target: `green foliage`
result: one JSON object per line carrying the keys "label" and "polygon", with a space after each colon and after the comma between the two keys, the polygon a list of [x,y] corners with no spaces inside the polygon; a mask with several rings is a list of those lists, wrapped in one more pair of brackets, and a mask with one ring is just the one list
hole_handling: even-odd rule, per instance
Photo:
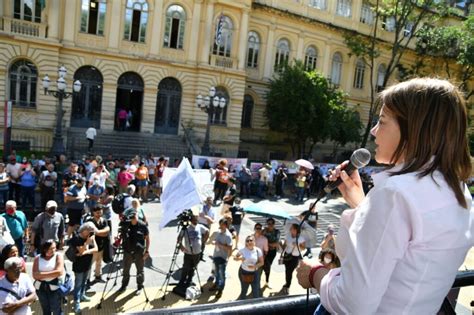
{"label": "green foliage", "polygon": [[303,156],[311,151],[311,144],[307,150],[305,149],[308,142],[312,144],[323,142],[328,139],[335,139],[339,142],[349,142],[352,138],[343,139],[343,135],[333,136],[335,128],[335,120],[342,118],[346,119],[346,95],[340,90],[335,90],[321,73],[314,71],[309,72],[305,71],[304,66],[300,61],[295,61],[293,65],[286,65],[280,74],[276,75],[271,82],[269,91],[267,95],[267,102],[266,115],[270,129],[285,133],[293,148],[294,155]]}
{"label": "green foliage", "polygon": [[340,146],[343,146],[347,143],[352,142],[356,143],[360,142],[361,138],[361,130],[363,127],[360,117],[357,111],[348,108],[342,105],[337,105],[332,108],[332,117],[330,121],[330,139]]}

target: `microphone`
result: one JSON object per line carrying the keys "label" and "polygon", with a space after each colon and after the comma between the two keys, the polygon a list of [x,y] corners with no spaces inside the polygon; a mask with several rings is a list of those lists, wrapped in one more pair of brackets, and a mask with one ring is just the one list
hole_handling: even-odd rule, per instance
{"label": "microphone", "polygon": [[[350,158],[350,162],[343,170],[350,176],[352,172],[360,168],[364,167],[370,162],[371,156],[370,152],[366,148],[361,148],[354,151]],[[328,182],[324,190],[327,194],[336,188],[342,183],[342,179],[338,178],[336,181]]]}

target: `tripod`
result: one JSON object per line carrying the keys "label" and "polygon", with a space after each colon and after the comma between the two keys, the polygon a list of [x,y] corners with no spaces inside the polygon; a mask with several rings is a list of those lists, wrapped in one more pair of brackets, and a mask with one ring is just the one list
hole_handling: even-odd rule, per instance
{"label": "tripod", "polygon": [[[108,284],[112,277],[112,275],[115,271],[114,279],[114,282],[112,286],[112,287],[116,287],[118,277],[123,275],[118,264],[119,260],[119,257],[122,256],[122,261],[123,259],[123,248],[121,242],[121,238],[119,239],[120,243],[116,249],[113,260],[111,264],[111,270],[107,276],[107,277],[101,297],[100,301],[96,308],[101,310],[104,298]],[[119,274],[120,271],[120,275]]]}
{"label": "tripod", "polygon": [[[163,284],[161,290],[163,294],[162,300],[165,300],[166,296],[165,294],[170,281],[172,275],[174,271],[174,266],[178,267],[176,262],[178,254],[179,254],[181,246],[181,242],[182,238],[178,240],[177,240],[174,252],[172,258],[169,270],[167,274]],[[187,236],[188,243],[193,254],[193,250],[192,245],[190,241],[188,232],[187,225],[181,224],[178,227],[178,235],[183,234],[183,238]],[[196,275],[197,275],[200,291],[202,293],[202,288],[199,274],[197,268],[197,263],[193,268]],[[183,275],[180,276],[183,277]]]}

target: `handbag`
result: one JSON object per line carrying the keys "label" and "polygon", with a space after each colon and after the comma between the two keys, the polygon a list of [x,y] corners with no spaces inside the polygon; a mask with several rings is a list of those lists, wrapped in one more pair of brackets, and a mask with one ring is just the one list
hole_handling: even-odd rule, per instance
{"label": "handbag", "polygon": [[65,253],[65,255],[70,261],[74,263],[76,259],[76,248],[70,244],[69,245],[69,246]]}
{"label": "handbag", "polygon": [[255,275],[254,271],[253,273],[246,273],[242,272],[241,274],[242,280],[245,283],[250,284],[254,281]]}
{"label": "handbag", "polygon": [[66,272],[65,276],[63,281],[59,283],[58,289],[61,296],[64,297],[65,297],[73,292],[74,288],[74,282],[71,275],[70,274]]}

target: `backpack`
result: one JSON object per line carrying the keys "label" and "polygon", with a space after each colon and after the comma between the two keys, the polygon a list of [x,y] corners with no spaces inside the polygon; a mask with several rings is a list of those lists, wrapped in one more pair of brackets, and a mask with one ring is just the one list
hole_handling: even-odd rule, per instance
{"label": "backpack", "polygon": [[117,214],[121,214],[123,213],[125,209],[124,208],[125,198],[128,197],[128,194],[124,194],[122,193],[115,196],[112,202],[112,210]]}

